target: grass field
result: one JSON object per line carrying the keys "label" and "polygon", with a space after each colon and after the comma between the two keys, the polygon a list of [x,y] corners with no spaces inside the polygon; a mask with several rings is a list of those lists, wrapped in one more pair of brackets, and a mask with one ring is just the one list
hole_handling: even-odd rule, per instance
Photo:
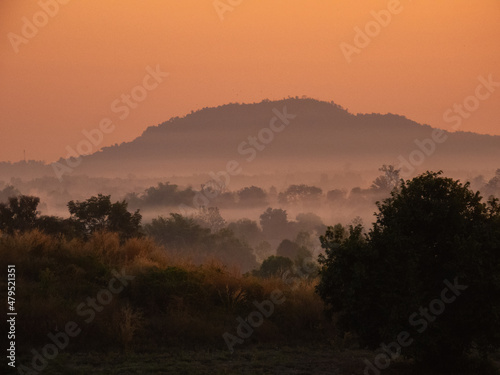
{"label": "grass field", "polygon": [[[326,347],[274,347],[257,346],[236,351],[232,354],[227,351],[217,350],[200,350],[196,351],[180,350],[172,350],[161,353],[147,354],[133,354],[115,353],[103,354],[97,353],[75,354],[62,354],[49,363],[43,374],[52,375],[125,375],[148,374],[203,375],[258,375],[262,374],[285,375],[344,375],[363,374],[365,365],[362,360],[366,358],[372,360],[374,356],[373,352],[361,350],[347,350],[341,351]],[[416,368],[409,363],[402,360],[397,360],[380,373],[391,375],[419,375],[426,374],[433,375],[438,373]],[[493,372],[486,369],[471,372],[457,372],[452,374],[488,374]],[[500,369],[500,354],[494,358],[496,367]]]}

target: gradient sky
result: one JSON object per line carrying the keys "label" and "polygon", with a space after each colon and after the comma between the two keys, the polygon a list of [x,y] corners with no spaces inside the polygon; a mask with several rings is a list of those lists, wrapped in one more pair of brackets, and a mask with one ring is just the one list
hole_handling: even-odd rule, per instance
{"label": "gradient sky", "polygon": [[[348,63],[340,48],[342,42],[353,44],[356,26],[362,29],[374,18],[371,12],[387,9],[389,1],[285,0],[244,0],[220,18],[211,0],[67,0],[43,27],[44,17],[38,13],[39,33],[18,46],[17,54],[8,36],[12,33],[22,36],[24,17],[31,21],[41,8],[37,0],[0,0],[0,160],[19,161],[25,148],[29,159],[52,161],[66,156],[66,146],[75,147],[83,138],[82,131],[98,128],[102,118],[110,118],[116,126],[113,132],[105,135],[100,147],[134,139],[147,127],[204,107],[211,107],[233,102],[249,102],[303,95],[340,104],[354,113],[397,113],[416,121],[449,130],[453,127],[443,120],[443,112],[476,92],[479,76],[491,76],[500,82],[500,0],[400,0],[401,12],[392,16],[390,22]],[[124,120],[111,110],[112,103],[142,83],[147,67],[157,67],[169,74]],[[500,87],[463,122],[460,130],[500,135]],[[227,4],[237,0],[220,0]]]}

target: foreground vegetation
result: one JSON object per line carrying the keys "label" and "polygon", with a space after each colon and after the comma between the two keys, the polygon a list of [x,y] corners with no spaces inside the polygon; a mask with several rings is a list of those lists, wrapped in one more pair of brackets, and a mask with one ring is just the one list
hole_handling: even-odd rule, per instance
{"label": "foreground vegetation", "polygon": [[[20,321],[17,338],[19,362],[28,368],[32,368],[33,352],[43,353],[43,347],[52,342],[48,335],[60,333],[69,321],[75,321],[82,330],[55,359],[47,361],[43,373],[50,374],[160,374],[164,373],[189,374],[363,374],[366,359],[372,361],[379,351],[360,349],[358,338],[350,334],[341,335],[323,312],[324,304],[314,291],[319,279],[302,278],[289,285],[280,277],[263,278],[242,274],[236,269],[230,269],[215,261],[199,266],[173,256],[147,239],[131,239],[121,244],[117,233],[96,233],[88,242],[60,239],[35,231],[2,238],[0,242],[0,263],[14,262],[18,271],[17,288],[17,307]],[[239,317],[246,318],[255,308],[253,301],[265,301],[275,289],[282,290],[286,299],[242,345],[236,345],[233,352],[229,351],[222,336],[224,332],[236,333]],[[109,288],[109,283],[116,275],[115,270],[134,279],[107,304],[98,303],[100,292]],[[400,356],[384,373],[390,374],[438,374],[415,366],[413,362]],[[499,369],[500,355],[490,356],[490,365],[480,361],[468,362],[462,373],[493,374],[495,365]],[[89,297],[96,300],[95,318],[87,323],[91,315],[78,313],[89,310]],[[77,309],[84,302],[86,309]]]}
{"label": "foreground vegetation", "polygon": [[[376,354],[371,351],[356,349],[340,349],[331,345],[283,346],[254,345],[231,354],[224,350],[209,349],[197,350],[184,350],[180,349],[149,353],[126,353],[114,352],[102,353],[96,352],[63,354],[51,362],[43,372],[47,375],[86,375],[90,373],[98,375],[134,375],[149,374],[158,375],[162,374],[197,375],[288,375],[292,374],[311,375],[364,375],[364,359],[371,358]],[[415,366],[411,361],[399,360],[382,373],[389,375],[440,375],[443,373]],[[497,353],[490,365],[473,364],[468,368],[452,372],[453,375],[477,374],[482,375],[493,375],[500,366],[500,353]]]}
{"label": "foreground vegetation", "polygon": [[[387,359],[398,357],[401,353],[420,362],[432,363],[434,367],[461,368],[467,355],[477,352],[485,358],[500,345],[500,206],[497,199],[492,197],[485,202],[478,192],[470,191],[469,184],[442,177],[440,173],[428,172],[409,181],[402,181],[386,201],[380,203],[376,221],[366,235],[361,226],[351,227],[348,233],[341,227],[330,228],[322,239],[327,256],[320,256],[321,280],[317,290],[327,303],[329,311],[337,314],[339,328],[345,332],[356,332],[362,345],[374,348],[388,346]],[[380,360],[380,368],[384,367],[384,362]]]}
{"label": "foreground vegetation", "polygon": [[[366,231],[361,224],[329,227],[320,239],[325,252],[319,256],[319,266],[310,256],[309,233],[300,233],[294,241],[282,240],[274,254],[258,264],[252,249],[230,229],[221,225],[217,230],[203,227],[193,219],[174,214],[142,227],[140,213],[128,213],[126,201],[111,203],[110,197],[100,195],[81,202],[69,202],[70,219],[40,217],[36,210],[38,198],[23,196],[10,198],[8,204],[0,204],[0,266],[16,265],[17,357],[20,374],[57,373],[87,373],[94,362],[94,372],[111,373],[215,373],[206,369],[215,366],[220,373],[295,373],[379,374],[382,370],[389,374],[433,373],[427,368],[455,373],[496,373],[500,338],[500,206],[493,196],[486,201],[466,184],[428,172],[409,181],[400,181],[388,198],[378,204],[377,221]],[[219,223],[217,210],[206,211],[211,223]],[[239,258],[251,270],[232,266]],[[244,362],[252,361],[252,367],[242,370]],[[268,209],[269,217],[280,214]]]}
{"label": "foreground vegetation", "polygon": [[[238,324],[236,317],[245,317],[255,309],[254,301],[265,301],[276,288],[283,292],[286,299],[242,346],[263,341],[267,343],[304,342],[330,339],[333,327],[324,316],[322,300],[314,293],[314,282],[307,278],[294,280],[293,285],[278,277],[262,279],[252,276],[242,276],[239,270],[229,268],[214,260],[203,265],[196,265],[170,254],[147,239],[131,239],[121,242],[117,233],[97,232],[87,241],[58,238],[36,231],[1,237],[0,242],[0,261],[2,265],[15,264],[17,271],[17,309],[22,321],[18,328],[19,344],[25,354],[33,348],[40,348],[48,342],[47,333],[61,331],[68,321],[75,321],[82,329],[81,334],[70,342],[67,350],[122,350],[145,351],[169,347],[206,347],[227,349],[222,334],[227,331],[234,333]],[[99,291],[108,289],[117,272],[126,276],[124,290],[112,294],[111,300]],[[96,300],[94,308],[88,298]],[[95,310],[95,317],[86,311]],[[114,284],[112,290],[119,288]]]}

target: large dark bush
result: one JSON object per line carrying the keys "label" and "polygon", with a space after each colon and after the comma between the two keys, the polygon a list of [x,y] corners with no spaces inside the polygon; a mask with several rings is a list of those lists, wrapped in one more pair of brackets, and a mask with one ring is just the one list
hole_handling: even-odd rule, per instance
{"label": "large dark bush", "polygon": [[[326,303],[329,311],[337,314],[340,329],[357,333],[362,344],[375,347],[395,340],[401,331],[409,332],[414,342],[402,352],[418,360],[446,367],[460,363],[460,359],[473,350],[485,355],[500,343],[500,208],[496,200],[484,203],[479,193],[469,190],[469,184],[442,177],[440,173],[428,172],[409,181],[403,181],[390,197],[378,205],[377,221],[365,236],[361,226],[351,227],[347,232],[340,227],[330,228],[321,240],[326,255],[320,256],[321,278],[317,291]],[[433,314],[429,308],[432,301],[442,299],[443,290],[449,287],[448,282],[468,286],[451,303],[445,303],[444,312]]]}

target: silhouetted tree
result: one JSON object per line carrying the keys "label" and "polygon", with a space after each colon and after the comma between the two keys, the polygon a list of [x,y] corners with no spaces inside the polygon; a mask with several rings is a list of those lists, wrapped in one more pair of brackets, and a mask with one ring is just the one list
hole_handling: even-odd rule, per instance
{"label": "silhouetted tree", "polygon": [[72,219],[76,221],[83,230],[82,234],[86,239],[93,233],[97,231],[108,231],[117,232],[122,240],[129,238],[137,237],[141,235],[141,224],[142,217],[137,209],[133,214],[127,210],[128,204],[125,200],[112,203],[110,197],[99,194],[98,197],[94,196],[82,202],[69,201],[68,208]]}
{"label": "silhouetted tree", "polygon": [[287,236],[289,229],[289,223],[287,219],[287,214],[286,210],[281,209],[277,209],[267,208],[265,212],[260,215],[260,224],[263,231],[265,237],[269,239],[277,238],[282,239]]}
{"label": "silhouetted tree", "polygon": [[169,218],[160,217],[153,219],[151,223],[145,225],[145,230],[146,234],[153,238],[160,245],[172,248],[183,248],[189,246],[197,246],[204,243],[205,239],[210,235],[210,229],[201,227],[194,219],[185,217],[179,214],[171,213]]}
{"label": "silhouetted tree", "polygon": [[291,185],[283,192],[279,194],[278,199],[280,203],[285,204],[294,204],[299,202],[311,204],[312,203],[317,203],[321,197],[322,193],[322,189],[318,188],[318,187],[301,184],[302,185]]}
{"label": "silhouetted tree", "polygon": [[289,258],[293,260],[299,252],[300,246],[293,242],[287,239],[284,239],[279,245],[276,251],[276,255]]}
{"label": "silhouetted tree", "polygon": [[481,190],[486,196],[490,196],[492,195],[498,197],[500,197],[500,169],[497,169],[495,174],[484,186]]}
{"label": "silhouetted tree", "polygon": [[[318,259],[321,265],[321,281],[316,290],[325,301],[329,311],[337,313],[339,327],[343,331],[354,331],[359,335],[362,345],[379,346],[381,342],[394,342],[401,331],[411,332],[412,345],[404,349],[404,354],[435,365],[452,366],[460,363],[460,359],[473,347],[483,353],[500,344],[500,280],[497,276],[500,272],[500,207],[495,199],[483,204],[480,193],[471,191],[468,184],[442,177],[439,173],[426,172],[410,181],[401,181],[399,189],[393,190],[391,197],[378,204],[377,220],[370,232],[364,237],[361,225],[350,227],[348,233],[338,228],[330,228],[321,239],[325,254]],[[434,300],[444,299],[439,315]]]}
{"label": "silhouetted tree", "polygon": [[11,234],[17,231],[23,232],[37,228],[36,227],[36,222],[39,215],[37,208],[40,202],[38,197],[22,195],[21,196],[8,198],[8,203],[0,203],[0,230],[7,233]]}
{"label": "silhouetted tree", "polygon": [[254,275],[264,278],[277,277],[281,277],[286,272],[292,272],[294,268],[294,263],[290,258],[281,256],[276,256],[272,255],[264,260],[261,265],[259,269],[253,272]]}
{"label": "silhouetted tree", "polygon": [[47,234],[52,235],[57,237],[62,236],[68,239],[76,238],[80,236],[84,229],[82,225],[72,218],[66,219],[54,216],[44,216],[39,217],[36,222],[36,228],[42,231]]}
{"label": "silhouetted tree", "polygon": [[379,191],[388,192],[392,191],[393,189],[397,187],[400,181],[400,169],[396,169],[393,165],[384,165],[378,170],[385,173],[384,174],[376,178],[371,185],[371,189]]}
{"label": "silhouetted tree", "polygon": [[334,189],[327,192],[326,199],[331,202],[338,202],[344,200],[345,200],[347,193],[345,190],[338,189]]}
{"label": "silhouetted tree", "polygon": [[131,206],[136,207],[170,206],[174,206],[182,204],[191,204],[196,193],[190,187],[183,190],[179,189],[178,185],[167,182],[165,183],[160,183],[155,187],[151,187],[145,190],[143,194],[140,196],[134,193],[129,194],[124,198],[129,202]]}
{"label": "silhouetted tree", "polygon": [[199,208],[197,215],[194,218],[197,223],[202,227],[210,229],[212,233],[217,232],[226,227],[227,223],[220,213],[218,207],[207,207],[203,206]]}
{"label": "silhouetted tree", "polygon": [[323,222],[321,218],[317,215],[313,213],[309,212],[310,213],[301,213],[296,216],[297,228],[302,231],[311,232],[317,232],[318,234],[326,232],[326,226]]}
{"label": "silhouetted tree", "polygon": [[240,266],[243,272],[246,272],[256,268],[258,265],[255,255],[253,252],[252,248],[238,239],[230,229],[222,229],[211,236],[209,243],[210,254],[211,254],[223,262],[228,265],[236,265]]}
{"label": "silhouetted tree", "polygon": [[[315,254],[313,253],[320,248],[321,244],[319,240],[319,236],[315,233],[311,236],[311,232],[305,231],[300,231],[297,235],[294,241],[296,243],[300,246],[306,248],[311,254]],[[325,232],[326,230],[326,225],[325,227]]]}
{"label": "silhouetted tree", "polygon": [[279,256],[286,257],[292,260],[297,264],[301,264],[305,258],[310,258],[312,255],[311,251],[304,246],[301,246],[294,242],[287,239],[284,239],[279,245],[276,251],[276,255]]}
{"label": "silhouetted tree", "polygon": [[262,241],[263,237],[262,231],[259,227],[256,221],[248,219],[241,219],[237,221],[227,225],[228,229],[232,230],[236,236],[252,246],[256,245]]}
{"label": "silhouetted tree", "polygon": [[237,192],[240,204],[244,206],[264,206],[268,204],[267,200],[267,196],[264,190],[260,188],[255,186],[247,187],[242,189]]}

